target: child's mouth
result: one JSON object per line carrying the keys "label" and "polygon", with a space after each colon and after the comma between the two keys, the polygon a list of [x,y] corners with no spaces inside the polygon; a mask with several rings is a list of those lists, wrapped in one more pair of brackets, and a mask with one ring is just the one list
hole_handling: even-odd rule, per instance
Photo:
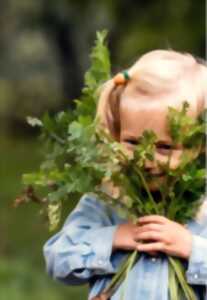
{"label": "child's mouth", "polygon": [[158,173],[152,174],[154,173],[150,174],[154,177],[161,177],[165,174],[163,173]]}
{"label": "child's mouth", "polygon": [[158,173],[156,173],[148,172],[148,176],[155,177],[160,177],[164,176],[164,172]]}

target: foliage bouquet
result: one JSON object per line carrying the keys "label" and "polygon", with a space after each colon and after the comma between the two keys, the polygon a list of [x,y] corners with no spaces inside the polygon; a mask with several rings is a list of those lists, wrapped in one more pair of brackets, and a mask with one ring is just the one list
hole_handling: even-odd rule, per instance
{"label": "foliage bouquet", "polygon": [[[158,214],[183,224],[195,216],[201,204],[205,189],[205,120],[203,114],[195,120],[187,115],[188,103],[184,100],[182,109],[179,111],[169,107],[168,118],[168,128],[175,146],[181,145],[184,149],[179,166],[173,170],[169,168],[171,157],[170,153],[166,163],[160,165],[164,175],[164,180],[155,196],[149,189],[149,183],[152,178],[145,170],[144,166],[146,160],[154,160],[155,145],[157,140],[156,134],[152,131],[144,131],[139,143],[135,148],[132,156],[129,156],[124,146],[113,139],[107,131],[100,124],[96,114],[96,106],[101,85],[111,77],[109,53],[105,44],[106,32],[97,32],[96,42],[91,54],[91,67],[85,75],[85,86],[82,91],[82,95],[79,100],[75,100],[77,108],[72,112],[68,111],[60,112],[52,118],[46,113],[41,120],[29,117],[28,122],[33,126],[39,126],[42,132],[41,137],[47,146],[45,159],[38,172],[23,175],[23,181],[26,186],[25,193],[16,200],[17,204],[30,201],[40,202],[43,206],[43,211],[47,214],[51,231],[56,228],[61,218],[61,208],[72,199],[78,200],[83,193],[95,193],[100,201],[104,201],[109,205],[113,206],[117,213],[129,220],[134,221],[140,216],[152,214]],[[185,279],[184,267],[181,260],[167,255],[169,266],[169,291],[171,299],[176,300],[183,297],[189,300],[197,299],[193,291]],[[127,280],[128,273],[139,258],[139,252],[135,251],[128,255],[109,284],[103,292],[106,298],[110,297],[121,283]]]}

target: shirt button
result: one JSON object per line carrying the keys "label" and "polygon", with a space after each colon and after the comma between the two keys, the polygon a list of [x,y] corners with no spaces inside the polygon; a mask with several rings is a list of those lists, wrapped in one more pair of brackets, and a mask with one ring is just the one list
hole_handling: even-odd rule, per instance
{"label": "shirt button", "polygon": [[198,274],[194,274],[194,278],[197,279],[198,279]]}
{"label": "shirt button", "polygon": [[156,262],[156,258],[154,257],[152,258],[151,259],[152,262]]}
{"label": "shirt button", "polygon": [[103,260],[99,259],[98,262],[99,265],[103,265],[104,264]]}

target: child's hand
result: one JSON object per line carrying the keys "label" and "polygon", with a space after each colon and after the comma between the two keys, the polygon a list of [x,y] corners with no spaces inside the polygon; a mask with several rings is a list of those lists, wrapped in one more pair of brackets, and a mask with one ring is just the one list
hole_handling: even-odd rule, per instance
{"label": "child's hand", "polygon": [[[176,256],[188,259],[190,255],[192,246],[192,234],[185,226],[170,220],[165,217],[156,215],[152,215],[148,216],[140,217],[137,223],[138,225],[138,231],[135,237],[139,240],[145,241],[148,243],[141,243],[137,246],[137,250],[146,252],[153,251],[160,251],[170,255]],[[148,242],[153,241],[154,242]]]}
{"label": "child's hand", "polygon": [[[139,244],[138,242],[140,230],[138,225],[128,222],[129,223],[120,224],[116,230],[113,242],[113,250],[121,249],[124,250],[136,250]],[[148,253],[152,255],[156,255],[156,252],[154,251],[147,251]]]}
{"label": "child's hand", "polygon": [[138,244],[136,240],[138,231],[138,226],[135,224],[129,222],[129,223],[120,224],[116,230],[113,242],[113,250],[119,249],[126,250],[133,250],[137,249],[137,246]]}

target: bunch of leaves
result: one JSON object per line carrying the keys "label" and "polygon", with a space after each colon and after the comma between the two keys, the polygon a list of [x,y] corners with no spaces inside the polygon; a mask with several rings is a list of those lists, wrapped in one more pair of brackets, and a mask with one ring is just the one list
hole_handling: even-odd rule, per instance
{"label": "bunch of leaves", "polygon": [[202,112],[198,118],[198,119],[190,117],[187,113],[187,112],[189,108],[189,104],[186,100],[185,102],[184,100],[182,109],[178,112],[175,108],[171,107],[169,109],[168,120],[169,128],[171,135],[172,138],[175,144],[181,144],[185,147],[194,148],[200,145],[200,141],[205,131],[205,117],[206,111]]}
{"label": "bunch of leaves", "polygon": [[[95,44],[90,55],[91,61],[91,66],[85,75],[85,84],[79,99],[74,100],[76,103],[76,109],[72,111],[62,111],[51,117],[47,112],[41,119],[30,117],[26,119],[31,126],[37,126],[41,129],[40,143],[44,149],[45,157],[40,167],[39,171],[23,175],[23,183],[25,187],[21,196],[16,199],[15,205],[26,202],[35,202],[43,205],[43,211],[48,217],[49,224],[51,230],[56,229],[61,219],[61,205],[71,199],[78,200],[82,194],[91,190],[91,187],[99,181],[102,176],[101,168],[96,164],[95,168],[97,172],[95,176],[92,176],[88,157],[92,159],[97,157],[94,135],[95,126],[94,119],[99,91],[103,83],[109,79],[111,75],[109,53],[106,43],[107,31],[97,32]],[[79,157],[83,157],[83,161],[78,161]]]}
{"label": "bunch of leaves", "polygon": [[169,179],[167,183],[168,187],[167,192],[167,201],[169,204],[167,211],[167,216],[181,223],[184,223],[193,218],[194,218],[202,202],[202,197],[205,193],[205,184],[206,172],[205,168],[206,164],[206,110],[203,111],[198,118],[194,118],[187,114],[189,106],[188,102],[185,101],[181,110],[177,111],[173,108],[169,108],[168,119],[169,131],[173,141],[173,147],[181,148],[183,152],[180,161],[179,166],[174,170],[167,169]]}

